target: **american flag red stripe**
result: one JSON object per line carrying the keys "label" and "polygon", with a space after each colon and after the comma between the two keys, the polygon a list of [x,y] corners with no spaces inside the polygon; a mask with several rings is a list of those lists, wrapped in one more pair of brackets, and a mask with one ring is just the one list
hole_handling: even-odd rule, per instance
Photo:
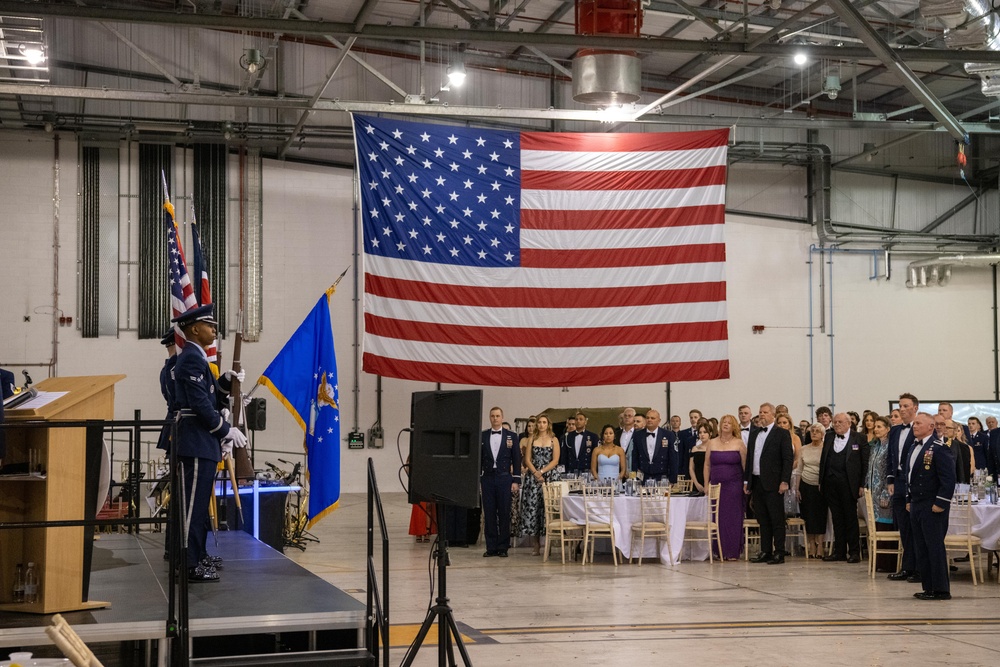
{"label": "american flag red stripe", "polygon": [[[187,269],[178,227],[175,220],[174,206],[167,200],[164,204],[164,219],[167,231],[170,295],[172,318],[175,318],[196,306],[197,302]],[[186,341],[180,329],[175,326],[175,343],[178,349],[182,349]]]}
{"label": "american flag red stripe", "polygon": [[355,116],[355,127],[365,238],[365,308],[364,370],[386,376],[447,383],[508,386],[569,386],[705,380],[729,377],[723,231],[728,130],[661,134],[510,133]]}
{"label": "american flag red stripe", "polygon": [[[199,228],[196,222],[191,222],[192,244],[194,258],[194,271],[198,284],[197,301],[199,305],[212,304],[212,298],[207,265],[201,244]],[[209,362],[218,362],[218,343],[216,338],[206,350],[206,355]]]}

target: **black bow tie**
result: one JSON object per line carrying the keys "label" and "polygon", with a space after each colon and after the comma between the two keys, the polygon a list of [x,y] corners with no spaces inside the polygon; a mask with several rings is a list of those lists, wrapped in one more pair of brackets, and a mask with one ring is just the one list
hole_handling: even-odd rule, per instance
{"label": "black bow tie", "polygon": [[748,432],[751,429],[748,427],[743,427],[745,428],[741,428],[741,432],[744,431]]}
{"label": "black bow tie", "polygon": [[503,432],[500,430],[491,430],[491,434],[500,434]]}

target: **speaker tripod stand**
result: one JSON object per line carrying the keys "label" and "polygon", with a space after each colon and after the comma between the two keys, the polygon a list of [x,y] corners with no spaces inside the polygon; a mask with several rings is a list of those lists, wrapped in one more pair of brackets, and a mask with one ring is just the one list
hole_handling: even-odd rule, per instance
{"label": "speaker tripod stand", "polygon": [[412,664],[432,625],[436,620],[438,624],[438,667],[457,667],[452,642],[457,645],[465,667],[471,667],[472,663],[457,627],[447,594],[446,569],[449,562],[446,538],[442,537],[443,526],[439,526],[439,535],[434,547],[436,551],[435,555],[438,565],[438,593],[434,603],[429,610],[414,641],[409,648],[401,663],[401,667],[408,667]]}

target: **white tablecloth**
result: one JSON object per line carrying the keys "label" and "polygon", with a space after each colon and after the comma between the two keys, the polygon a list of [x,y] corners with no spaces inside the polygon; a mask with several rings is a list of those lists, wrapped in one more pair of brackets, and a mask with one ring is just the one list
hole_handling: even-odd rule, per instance
{"label": "white tablecloth", "polygon": [[[972,533],[981,538],[984,550],[996,550],[1000,541],[1000,505],[993,505],[981,502],[972,506],[973,519],[972,528]],[[953,522],[949,522],[949,534],[957,533],[957,528]]]}
{"label": "white tablecloth", "polygon": [[[695,521],[704,521],[706,516],[707,501],[706,497],[695,497],[673,496],[670,501],[670,546],[675,560],[708,560],[708,542],[692,542],[684,545],[685,524],[688,520]],[[615,496],[613,508],[614,517],[613,524],[616,545],[627,559],[631,553],[631,527],[641,523],[641,501],[639,497],[627,496]],[[583,495],[563,495],[563,511],[564,519],[582,525],[586,522]],[[647,538],[642,550],[643,559],[658,557],[662,563],[669,564],[667,544],[661,540],[658,554],[656,538]]]}

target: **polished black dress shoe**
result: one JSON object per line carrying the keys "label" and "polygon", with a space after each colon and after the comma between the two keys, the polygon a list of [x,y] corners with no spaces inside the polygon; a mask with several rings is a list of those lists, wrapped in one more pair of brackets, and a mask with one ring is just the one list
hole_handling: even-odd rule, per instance
{"label": "polished black dress shoe", "polygon": [[484,559],[486,557],[493,557],[498,555],[497,552],[491,551],[485,551],[483,555]]}
{"label": "polished black dress shoe", "polygon": [[913,573],[909,571],[905,570],[901,570],[901,571],[887,575],[887,579],[894,581],[906,581]]}
{"label": "polished black dress shoe", "polygon": [[751,562],[758,563],[763,563],[768,562],[773,559],[773,554],[769,553],[765,553],[761,552],[756,558],[751,559]]}
{"label": "polished black dress shoe", "polygon": [[499,557],[503,558],[507,558],[508,557],[508,553],[505,549],[504,551],[500,551],[495,554]]}
{"label": "polished black dress shoe", "polygon": [[948,592],[923,591],[914,594],[914,597],[921,600],[950,600],[952,595]]}
{"label": "polished black dress shoe", "polygon": [[215,569],[207,566],[199,565],[188,569],[188,574],[187,578],[189,583],[200,583],[219,582],[219,576]]}
{"label": "polished black dress shoe", "polygon": [[786,561],[784,555],[780,554],[767,561],[768,564],[782,564]]}
{"label": "polished black dress shoe", "polygon": [[856,555],[852,555],[847,558],[845,562],[853,564],[858,563],[861,561],[860,556]]}
{"label": "polished black dress shoe", "polygon": [[823,556],[823,562],[837,562],[846,560],[845,556],[833,555]]}
{"label": "polished black dress shoe", "polygon": [[953,559],[954,562],[969,562],[970,559],[968,555],[964,555],[966,556],[958,557]]}
{"label": "polished black dress shoe", "polygon": [[217,570],[223,569],[223,561],[222,557],[218,556],[206,555],[200,562],[201,565],[207,568],[213,568]]}

